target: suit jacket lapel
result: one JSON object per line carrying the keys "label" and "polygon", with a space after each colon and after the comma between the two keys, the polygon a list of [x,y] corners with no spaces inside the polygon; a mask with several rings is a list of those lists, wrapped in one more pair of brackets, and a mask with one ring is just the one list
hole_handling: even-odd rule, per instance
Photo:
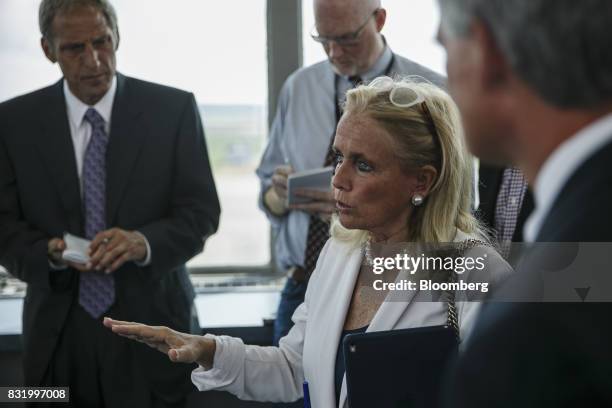
{"label": "suit jacket lapel", "polygon": [[60,201],[68,216],[69,223],[68,228],[72,233],[80,234],[82,229],[82,209],[79,182],[74,147],[71,136],[63,91],[63,81],[61,80],[49,89],[48,98],[41,103],[44,107],[42,120],[43,126],[42,137],[37,138],[36,145],[48,170],[51,181],[57,189]]}
{"label": "suit jacket lapel", "polygon": [[317,289],[316,295],[322,302],[314,309],[308,311],[314,316],[312,334],[316,333],[314,350],[309,353],[314,353],[320,373],[316,375],[316,379],[306,377],[312,386],[317,386],[317,382],[321,381],[321,387],[328,387],[328,400],[334,401],[334,389],[333,385],[336,359],[339,341],[360,269],[362,257],[360,249],[349,248],[343,245],[330,248],[334,253],[326,258],[330,261],[320,271],[327,274],[323,279],[324,285],[308,286]]}
{"label": "suit jacket lapel", "polygon": [[[389,292],[373,318],[367,330],[369,332],[392,330],[396,325],[414,298],[416,291],[404,291],[399,293]],[[339,402],[341,407],[345,405],[347,398],[346,374],[342,383]],[[396,282],[403,280],[410,280],[411,275],[407,271],[401,270],[395,281]]]}
{"label": "suit jacket lapel", "polygon": [[139,118],[142,112],[139,108],[142,101],[136,101],[130,87],[130,80],[120,74],[117,74],[117,88],[112,111],[110,137],[107,153],[107,174],[106,189],[107,211],[106,218],[109,227],[115,224],[118,209],[134,165],[135,165],[147,135],[147,128]]}
{"label": "suit jacket lapel", "polygon": [[495,211],[497,202],[497,197],[502,179],[504,168],[486,164],[481,161],[479,171],[479,175],[478,186],[480,202],[479,211],[484,222],[494,228]]}
{"label": "suit jacket lapel", "polygon": [[[400,319],[406,309],[412,301],[417,291],[409,290],[396,292],[390,291],[374,316],[368,328],[367,332],[378,331],[392,330]],[[396,279],[395,282],[399,282],[402,280],[411,280],[411,275],[406,270],[401,270]]]}
{"label": "suit jacket lapel", "polygon": [[338,266],[344,265],[342,273],[337,275],[338,279],[336,285],[330,285],[326,294],[329,303],[326,308],[331,311],[329,319],[326,319],[328,326],[325,331],[329,333],[328,337],[332,363],[332,372],[335,365],[335,355],[351,301],[354,289],[360,272],[362,255],[360,250],[356,249],[351,249],[348,253],[348,257],[338,257]]}
{"label": "suit jacket lapel", "polygon": [[512,241],[517,242],[523,242],[524,239],[523,234],[524,225],[526,221],[532,212],[534,208],[534,201],[533,194],[530,188],[528,188],[523,199],[523,201],[518,217],[517,222],[513,236]]}
{"label": "suit jacket lapel", "polygon": [[593,199],[593,192],[597,190],[597,186],[609,186],[609,165],[612,154],[612,141],[607,143],[585,160],[569,178],[555,199],[554,203],[542,223],[535,242],[554,242],[577,241],[577,237],[564,236],[562,231],[572,224],[572,219],[569,215],[584,207],[583,203],[585,199]]}

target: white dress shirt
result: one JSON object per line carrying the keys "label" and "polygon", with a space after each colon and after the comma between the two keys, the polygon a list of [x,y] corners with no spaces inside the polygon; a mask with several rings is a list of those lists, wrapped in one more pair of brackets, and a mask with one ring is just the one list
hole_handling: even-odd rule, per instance
{"label": "white dress shirt", "polygon": [[92,128],[90,123],[84,119],[85,114],[89,108],[95,109],[105,121],[105,132],[110,135],[110,128],[112,108],[117,86],[117,81],[115,76],[108,91],[94,106],[89,106],[77,98],[71,91],[66,81],[63,84],[67,112],[70,131],[74,149],[78,176],[82,193],[82,171],[85,154],[92,132]]}
{"label": "white dress shirt", "polygon": [[609,114],[586,127],[564,142],[548,157],[538,173],[534,185],[534,193],[535,209],[527,221],[524,228],[524,241],[529,242],[535,242],[544,221],[562,189],[579,167],[603,146],[612,140],[612,114]]}
{"label": "white dress shirt", "polygon": [[[85,114],[89,108],[95,109],[104,120],[106,133],[110,135],[112,109],[117,87],[117,79],[115,75],[108,91],[95,105],[91,106],[86,104],[76,97],[71,91],[66,80],[64,80],[63,85],[67,113],[70,131],[74,149],[80,187],[81,197],[83,190],[83,184],[82,176],[83,164],[87,147],[91,138],[92,130],[92,126],[88,121],[84,119]],[[138,232],[144,239],[146,246],[146,256],[144,262],[136,262],[140,266],[147,266],[151,260],[151,251],[149,243],[146,237],[142,234]],[[57,265],[51,265],[57,269]]]}

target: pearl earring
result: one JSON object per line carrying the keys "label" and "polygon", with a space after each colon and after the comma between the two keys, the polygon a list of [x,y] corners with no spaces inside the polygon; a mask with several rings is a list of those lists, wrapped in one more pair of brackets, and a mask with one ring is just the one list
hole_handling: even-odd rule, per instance
{"label": "pearl earring", "polygon": [[415,194],[412,198],[412,204],[416,207],[420,206],[423,204],[424,198],[423,196],[419,194]]}

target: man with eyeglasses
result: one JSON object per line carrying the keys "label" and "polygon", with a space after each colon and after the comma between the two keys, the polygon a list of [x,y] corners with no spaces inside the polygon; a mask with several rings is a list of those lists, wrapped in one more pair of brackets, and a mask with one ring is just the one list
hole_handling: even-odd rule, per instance
{"label": "man with eyeglasses", "polygon": [[[183,407],[188,393],[195,390],[188,376],[193,367],[175,365],[145,345],[118,340],[101,325],[104,315],[179,328],[191,332],[199,330],[193,306],[194,292],[184,264],[202,249],[205,239],[217,230],[220,210],[196,102],[192,94],[128,77],[116,72],[116,51],[120,40],[115,10],[107,0],[43,0],[40,5],[41,45],[48,60],[58,64],[64,77],[55,84],[0,104],[0,262],[11,273],[28,284],[23,313],[24,367],[25,386],[69,386],[71,407]],[[69,240],[64,237],[65,232],[93,241],[86,247],[91,259],[73,263],[62,256]]]}
{"label": "man with eyeglasses", "polygon": [[367,82],[379,76],[414,75],[444,87],[444,78],[430,70],[392,52],[381,32],[386,20],[386,11],[378,0],[314,0],[315,25],[310,36],[323,46],[329,60],[298,70],[287,79],[281,91],[276,116],[271,129],[269,142],[256,173],[261,181],[260,206],[267,215],[276,234],[275,255],[278,267],[287,272],[288,278],[282,293],[274,328],[274,345],[292,328],[291,317],[295,309],[303,302],[309,276],[313,271],[320,251],[328,237],[329,219],[336,206],[331,193],[308,191],[303,194],[313,201],[306,204],[286,206],[287,177],[294,172],[324,167],[332,163],[331,145],[346,91],[363,82]]}

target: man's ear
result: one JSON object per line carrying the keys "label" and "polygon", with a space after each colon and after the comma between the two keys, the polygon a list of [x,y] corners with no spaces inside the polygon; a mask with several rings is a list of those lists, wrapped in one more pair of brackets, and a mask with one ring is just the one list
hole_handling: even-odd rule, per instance
{"label": "man's ear", "polygon": [[475,20],[471,27],[473,40],[475,45],[478,49],[479,69],[482,83],[485,88],[502,86],[508,83],[509,75],[511,71],[507,61],[500,50],[498,45],[490,29],[481,21]]}
{"label": "man's ear", "polygon": [[47,59],[53,63],[56,63],[57,61],[56,55],[52,45],[48,40],[43,37],[42,39],[41,37],[41,46]]}
{"label": "man's ear", "polygon": [[115,52],[118,50],[120,42],[120,36],[119,31],[117,28],[116,35],[114,34],[112,35],[114,43],[114,48]]}
{"label": "man's ear", "polygon": [[385,24],[386,20],[386,10],[383,8],[379,8],[375,17],[377,32],[381,32]]}
{"label": "man's ear", "polygon": [[417,179],[416,187],[414,192],[419,194],[426,198],[437,179],[438,174],[437,170],[432,165],[426,165],[418,170],[416,179]]}

